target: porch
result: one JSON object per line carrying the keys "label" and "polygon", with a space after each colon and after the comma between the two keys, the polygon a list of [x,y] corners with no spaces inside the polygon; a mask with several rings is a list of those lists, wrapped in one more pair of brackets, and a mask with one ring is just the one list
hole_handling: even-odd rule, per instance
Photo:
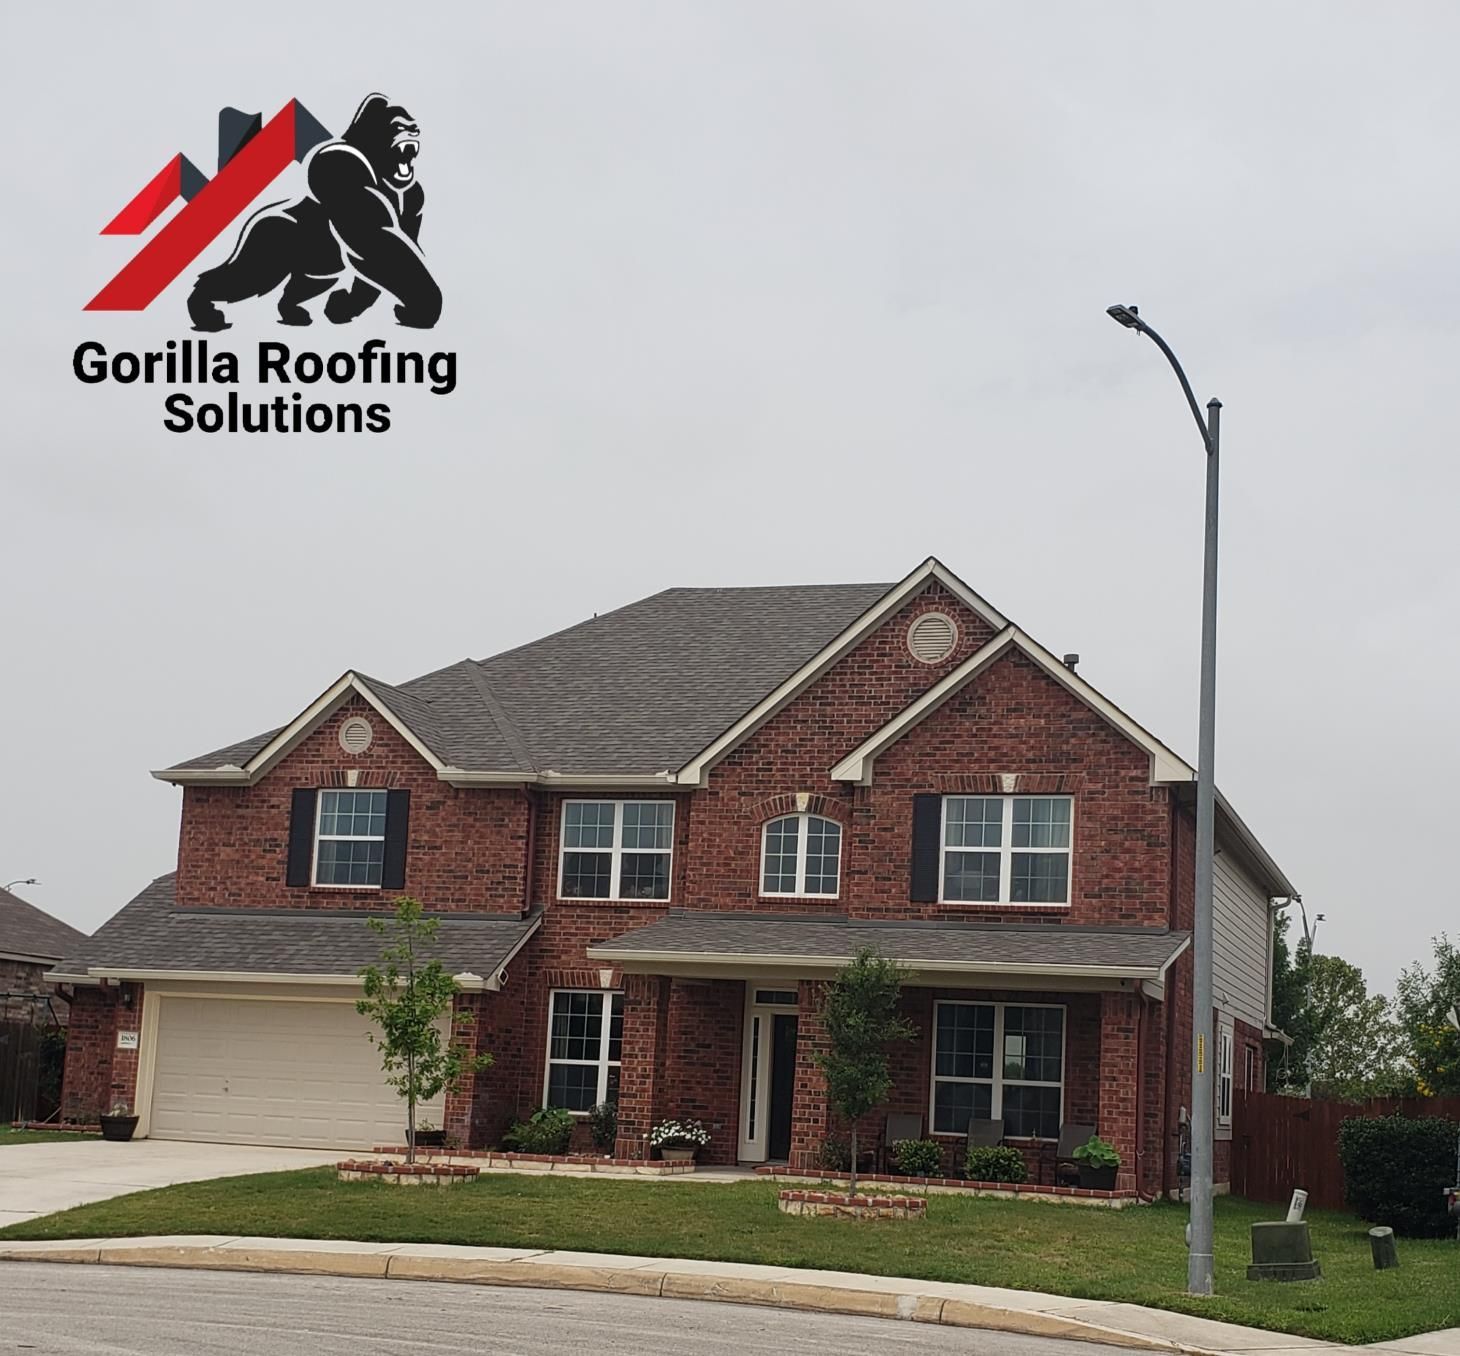
{"label": "porch", "polygon": [[1056,1147],[1062,1126],[1091,1124],[1122,1156],[1117,1191],[1160,1191],[1165,1087],[1164,979],[1188,938],[1166,931],[870,922],[833,915],[786,917],[677,911],[657,923],[590,949],[590,957],[621,968],[625,993],[617,1156],[646,1157],[651,1126],[668,1117],[697,1117],[714,1136],[701,1161],[713,1164],[778,1165],[793,1173],[817,1175],[827,1169],[826,1145],[849,1137],[828,1106],[815,1056],[826,1047],[819,1016],[821,987],[863,946],[872,946],[910,970],[901,1005],[917,1036],[889,1050],[894,1086],[884,1106],[857,1126],[859,1144],[874,1151],[868,1167],[882,1172],[889,1117],[897,1116],[901,1138],[913,1124],[942,1147],[942,1173],[961,1178],[969,1120],[1001,1123],[1004,1142],[1024,1155],[1030,1185],[1056,1186]]}

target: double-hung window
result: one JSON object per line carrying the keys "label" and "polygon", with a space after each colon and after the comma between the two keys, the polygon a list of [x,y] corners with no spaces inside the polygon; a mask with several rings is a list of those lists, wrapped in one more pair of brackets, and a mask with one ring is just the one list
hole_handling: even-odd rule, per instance
{"label": "double-hung window", "polygon": [[1072,832],[1072,799],[1064,796],[950,796],[943,799],[941,850],[941,898],[946,902],[1067,905],[1070,901],[1070,867]]}
{"label": "double-hung window", "polygon": [[675,805],[668,801],[566,801],[563,810],[558,897],[621,900],[669,899]]}
{"label": "double-hung window", "polygon": [[322,790],[318,793],[317,826],[312,883],[319,886],[381,887],[385,849],[388,792],[384,789]]}
{"label": "double-hung window", "polygon": [[1225,1024],[1218,1029],[1217,1100],[1217,1121],[1221,1126],[1231,1125],[1233,1093],[1233,1028]]}
{"label": "double-hung window", "polygon": [[771,820],[764,826],[762,843],[761,894],[834,898],[838,893],[841,826],[834,821],[816,815],[794,814]]}
{"label": "double-hung window", "polygon": [[618,1101],[623,1021],[623,993],[591,990],[554,990],[550,999],[548,1053],[544,1105],[582,1113],[601,1103]]}
{"label": "double-hung window", "polygon": [[934,1134],[965,1135],[970,1120],[1003,1120],[1006,1136],[1058,1139],[1062,1116],[1065,1008],[1059,1006],[938,1001],[935,1005],[933,1053],[931,1123]]}

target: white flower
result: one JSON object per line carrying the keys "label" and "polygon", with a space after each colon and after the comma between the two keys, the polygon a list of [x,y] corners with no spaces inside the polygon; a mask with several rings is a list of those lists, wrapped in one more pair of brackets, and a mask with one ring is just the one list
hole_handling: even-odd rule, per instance
{"label": "white flower", "polygon": [[653,1127],[650,1136],[651,1147],[703,1147],[709,1144],[711,1137],[710,1132],[696,1119],[662,1121]]}

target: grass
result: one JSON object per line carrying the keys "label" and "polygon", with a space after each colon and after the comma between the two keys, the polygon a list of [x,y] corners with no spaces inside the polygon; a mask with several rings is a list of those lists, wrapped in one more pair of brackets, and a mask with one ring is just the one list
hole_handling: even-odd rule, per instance
{"label": "grass", "polygon": [[88,1134],[73,1132],[51,1131],[19,1130],[6,1126],[0,1126],[0,1147],[11,1145],[40,1142],[53,1143],[71,1141],[81,1141],[100,1138],[98,1134]]}
{"label": "grass", "polygon": [[1164,1205],[1122,1211],[934,1195],[923,1223],[794,1218],[776,1211],[774,1183],[682,1184],[485,1174],[466,1185],[436,1190],[338,1182],[331,1168],[187,1183],[86,1205],[0,1230],[0,1238],[19,1239],[206,1233],[538,1247],[813,1267],[1035,1290],[1073,1296],[1127,1301],[1333,1341],[1364,1344],[1460,1324],[1460,1246],[1452,1240],[1401,1240],[1399,1270],[1373,1272],[1364,1224],[1349,1215],[1320,1211],[1309,1214],[1315,1251],[1325,1271],[1322,1281],[1303,1283],[1247,1282],[1249,1224],[1275,1217],[1276,1207],[1222,1197],[1216,1216],[1219,1295],[1206,1301],[1185,1296],[1184,1207]]}

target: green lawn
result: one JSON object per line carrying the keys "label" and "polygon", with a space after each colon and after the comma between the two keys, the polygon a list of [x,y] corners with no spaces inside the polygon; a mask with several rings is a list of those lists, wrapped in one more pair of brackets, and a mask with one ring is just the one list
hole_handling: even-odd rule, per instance
{"label": "green lawn", "polygon": [[85,1134],[73,1132],[51,1131],[17,1130],[7,1126],[0,1126],[0,1147],[11,1145],[38,1142],[52,1142],[79,1141],[99,1138],[98,1134]]}
{"label": "green lawn", "polygon": [[1247,1282],[1248,1225],[1279,1215],[1278,1208],[1219,1198],[1217,1214],[1218,1297],[1202,1302],[1185,1296],[1184,1208],[1166,1205],[1122,1211],[934,1195],[925,1222],[871,1222],[789,1217],[776,1211],[773,1183],[679,1184],[487,1174],[461,1187],[405,1190],[375,1183],[341,1184],[329,1168],[178,1185],[99,1202],[0,1230],[0,1238],[31,1239],[159,1234],[217,1233],[555,1248],[827,1268],[1037,1290],[1081,1297],[1124,1300],[1341,1342],[1367,1343],[1460,1324],[1460,1246],[1452,1241],[1401,1241],[1399,1270],[1373,1272],[1364,1225],[1342,1213],[1316,1212],[1309,1217],[1324,1280],[1293,1284]]}

